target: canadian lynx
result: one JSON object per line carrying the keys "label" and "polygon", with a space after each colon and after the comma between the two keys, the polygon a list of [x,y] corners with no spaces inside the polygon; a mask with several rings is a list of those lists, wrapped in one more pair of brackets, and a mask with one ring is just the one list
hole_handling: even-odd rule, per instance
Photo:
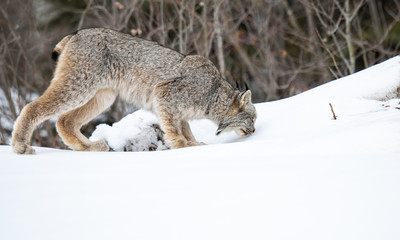
{"label": "canadian lynx", "polygon": [[54,116],[60,116],[56,124],[57,130],[66,145],[75,150],[92,151],[109,151],[105,141],[91,142],[80,132],[80,128],[111,105],[118,95],[123,99],[139,108],[150,110],[158,116],[166,141],[171,148],[179,148],[200,145],[195,139],[189,127],[188,120],[203,118],[207,118],[218,124],[217,134],[231,130],[242,136],[253,133],[256,111],[251,101],[251,91],[247,90],[242,92],[234,88],[223,79],[213,63],[204,57],[195,55],[187,56],[153,42],[138,38],[109,29],[93,28],[78,31],[63,38],[56,46],[52,56],[57,62],[53,79],[47,90],[37,99],[24,107],[14,125],[11,143],[15,152],[21,154],[32,154],[35,150],[29,145],[34,128],[42,122]]}

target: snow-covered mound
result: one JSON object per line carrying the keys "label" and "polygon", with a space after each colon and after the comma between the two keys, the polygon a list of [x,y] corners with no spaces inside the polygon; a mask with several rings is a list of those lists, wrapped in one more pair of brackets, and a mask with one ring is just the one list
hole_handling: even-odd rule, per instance
{"label": "snow-covered mound", "polygon": [[104,124],[98,125],[90,138],[91,141],[105,140],[112,150],[117,151],[151,151],[168,149],[163,139],[163,133],[160,127],[158,119],[153,113],[143,110],[139,110],[131,114],[130,114],[111,126]]}
{"label": "snow-covered mound", "polygon": [[[190,122],[195,138],[209,145],[174,150],[147,152],[81,152],[41,148],[36,148],[37,155],[15,155],[10,146],[0,146],[0,240],[104,239],[181,240],[261,239],[332,240],[398,240],[400,235],[400,115],[398,93],[400,82],[400,56],[352,75],[337,80],[290,98],[273,102],[256,104],[258,115],[255,134],[243,138],[231,133],[214,136],[217,126],[208,120],[199,120]],[[132,147],[147,141],[145,145],[158,144],[159,139],[149,138],[157,121],[152,114],[140,112],[124,119],[112,126],[101,125],[92,137],[106,137],[109,144],[122,151],[129,139]],[[140,136],[141,132],[147,132],[147,136]],[[332,119],[334,112],[338,120]]]}

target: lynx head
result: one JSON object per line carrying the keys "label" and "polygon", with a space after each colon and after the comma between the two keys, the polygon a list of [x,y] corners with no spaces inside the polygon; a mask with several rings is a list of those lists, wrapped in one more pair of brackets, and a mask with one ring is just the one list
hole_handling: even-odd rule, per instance
{"label": "lynx head", "polygon": [[246,91],[239,93],[233,103],[229,110],[229,117],[224,120],[220,123],[216,132],[216,135],[218,135],[222,132],[231,131],[235,131],[237,135],[244,136],[254,133],[255,129],[254,125],[256,118],[256,110],[254,106],[251,101],[251,90],[246,90]]}

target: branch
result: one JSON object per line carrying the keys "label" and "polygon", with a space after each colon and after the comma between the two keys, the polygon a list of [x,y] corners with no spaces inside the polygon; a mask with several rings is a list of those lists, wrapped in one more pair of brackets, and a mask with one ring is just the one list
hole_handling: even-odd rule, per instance
{"label": "branch", "polygon": [[225,1],[221,1],[217,6],[214,12],[214,26],[216,34],[216,41],[217,55],[219,66],[220,73],[224,76],[226,75],[226,70],[224,58],[223,47],[222,31],[220,19],[220,8],[222,4]]}
{"label": "branch", "polygon": [[[339,73],[341,77],[343,76],[342,72],[340,70],[340,68],[339,68],[335,59],[335,57],[331,51],[330,51],[328,46],[325,43],[324,39],[322,39],[322,38],[318,30],[319,29],[315,29],[316,32],[318,37],[320,40],[322,44],[330,56],[334,64],[336,69]],[[335,74],[334,74],[335,76],[337,75]]]}
{"label": "branch", "polygon": [[336,116],[331,103],[329,103],[333,116],[333,119],[336,120],[337,120],[337,116]]}

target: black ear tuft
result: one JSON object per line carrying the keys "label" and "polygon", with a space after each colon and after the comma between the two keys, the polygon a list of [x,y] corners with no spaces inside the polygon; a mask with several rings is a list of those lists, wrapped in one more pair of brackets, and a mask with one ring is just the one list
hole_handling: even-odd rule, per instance
{"label": "black ear tuft", "polygon": [[239,86],[238,80],[237,82],[236,80],[236,85],[235,89],[238,90],[240,89]]}
{"label": "black ear tuft", "polygon": [[249,90],[248,84],[245,82],[244,83],[246,88],[245,91]]}
{"label": "black ear tuft", "polygon": [[51,58],[55,61],[57,61],[59,56],[59,53],[55,51],[54,50],[51,54]]}

